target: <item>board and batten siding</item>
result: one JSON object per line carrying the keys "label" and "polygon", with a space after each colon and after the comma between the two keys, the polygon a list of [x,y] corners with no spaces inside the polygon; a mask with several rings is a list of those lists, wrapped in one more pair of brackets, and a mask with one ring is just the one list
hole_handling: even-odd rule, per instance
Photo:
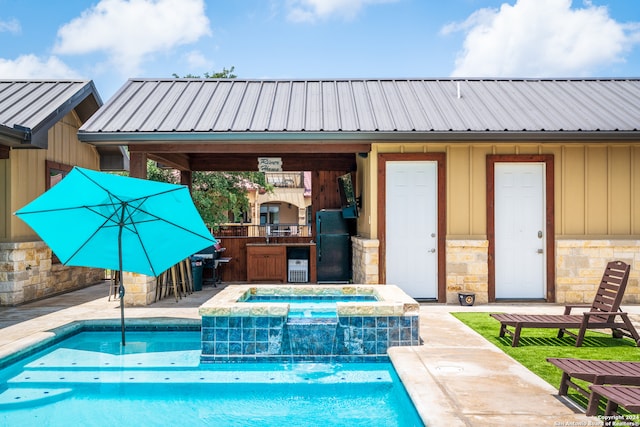
{"label": "board and batten siding", "polygon": [[556,238],[597,238],[601,237],[640,238],[640,142],[619,143],[602,141],[595,143],[467,143],[378,143],[372,145],[372,152],[365,161],[371,163],[363,186],[365,205],[358,225],[360,233],[371,238],[377,238],[377,218],[371,207],[380,203],[377,190],[377,165],[377,153],[446,153],[447,239],[486,239],[486,155],[553,155],[555,168],[555,228]]}
{"label": "board and batten siding", "polygon": [[78,141],[77,134],[81,121],[73,110],[48,130],[48,149],[37,149],[11,150],[9,159],[0,160],[0,175],[3,179],[3,183],[0,187],[0,200],[6,201],[0,209],[0,238],[7,239],[24,239],[38,236],[22,221],[13,215],[15,211],[27,204],[45,191],[46,173],[46,160],[72,166],[79,166],[90,169],[99,170],[99,155],[95,147]]}

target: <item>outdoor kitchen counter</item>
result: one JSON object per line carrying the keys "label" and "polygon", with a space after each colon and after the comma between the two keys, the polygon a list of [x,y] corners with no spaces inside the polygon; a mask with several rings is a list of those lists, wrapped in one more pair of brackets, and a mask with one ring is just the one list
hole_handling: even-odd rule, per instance
{"label": "outdoor kitchen counter", "polygon": [[247,247],[252,246],[267,246],[271,247],[274,246],[295,247],[309,247],[314,246],[317,244],[309,242],[311,243],[247,243],[246,245]]}
{"label": "outdoor kitchen counter", "polygon": [[309,282],[316,282],[316,247],[315,243],[251,243],[246,245],[247,273],[247,281],[252,282],[275,282],[288,283],[288,261],[287,248],[309,248],[308,265]]}

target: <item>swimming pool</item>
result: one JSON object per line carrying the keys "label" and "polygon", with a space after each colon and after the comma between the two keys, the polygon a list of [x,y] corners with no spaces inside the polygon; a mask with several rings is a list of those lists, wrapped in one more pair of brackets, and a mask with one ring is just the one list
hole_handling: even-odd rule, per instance
{"label": "swimming pool", "polygon": [[56,426],[81,425],[104,426],[120,425],[249,426],[280,426],[285,425],[308,426],[423,426],[422,422],[390,363],[351,363],[347,364],[283,363],[200,364],[200,332],[163,331],[143,332],[128,332],[127,347],[120,347],[120,336],[117,331],[81,332],[0,371],[0,425],[39,425]]}

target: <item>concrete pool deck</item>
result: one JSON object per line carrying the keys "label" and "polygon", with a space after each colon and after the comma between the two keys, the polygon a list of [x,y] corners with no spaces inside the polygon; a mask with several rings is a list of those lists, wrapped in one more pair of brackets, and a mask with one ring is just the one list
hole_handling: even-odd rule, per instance
{"label": "concrete pool deck", "polygon": [[[458,311],[475,311],[479,312],[512,311],[532,313],[562,313],[562,306],[553,304],[493,304],[468,307],[427,303],[420,306],[421,335],[425,344],[418,347],[395,347],[390,352],[395,366],[422,417],[429,426],[491,426],[508,425],[521,426],[602,425],[598,418],[585,416],[583,411],[557,396],[557,390],[535,375],[447,313]],[[105,320],[119,323],[120,315],[119,302],[107,300],[108,284],[104,283],[87,288],[16,307],[0,307],[0,358],[52,336],[51,330],[79,320]],[[198,307],[225,287],[205,286],[202,291],[196,292],[176,302],[170,297],[146,307],[125,307],[125,317],[129,323],[153,324],[161,320],[166,321],[192,323],[199,320]],[[623,305],[636,325],[640,319],[640,305]]]}

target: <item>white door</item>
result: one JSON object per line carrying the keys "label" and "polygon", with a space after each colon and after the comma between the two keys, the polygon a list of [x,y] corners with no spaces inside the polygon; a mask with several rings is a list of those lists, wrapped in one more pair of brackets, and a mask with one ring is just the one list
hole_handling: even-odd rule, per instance
{"label": "white door", "polygon": [[495,297],[511,299],[540,299],[545,297],[546,290],[545,219],[545,165],[541,163],[495,163]]}
{"label": "white door", "polygon": [[406,293],[415,298],[433,299],[437,298],[437,241],[437,161],[387,161],[386,166],[386,231],[386,249],[385,253],[386,267],[386,283],[396,285],[403,289]]}

